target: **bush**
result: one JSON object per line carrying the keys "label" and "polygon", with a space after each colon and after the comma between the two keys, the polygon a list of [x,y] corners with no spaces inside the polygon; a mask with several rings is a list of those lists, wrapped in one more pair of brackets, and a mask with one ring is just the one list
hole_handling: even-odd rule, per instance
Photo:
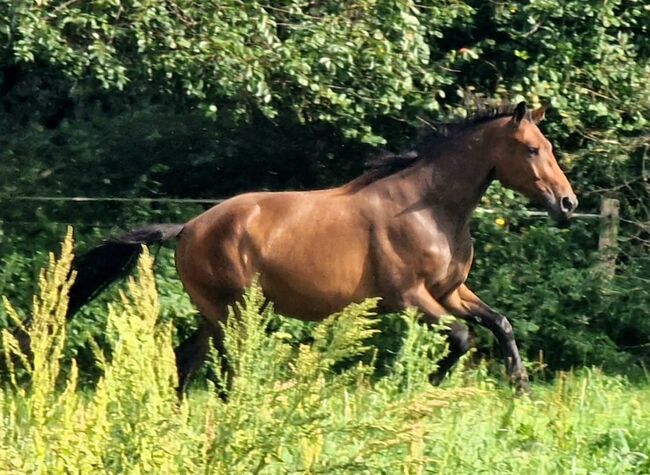
{"label": "bush", "polygon": [[636,260],[636,266],[620,266],[616,276],[612,280],[603,274],[601,257],[596,251],[598,240],[598,221],[577,220],[567,229],[560,229],[549,223],[519,216],[515,212],[510,214],[505,224],[496,223],[494,215],[479,217],[475,223],[476,260],[468,284],[488,303],[509,317],[515,328],[515,335],[524,353],[532,360],[542,359],[552,373],[560,369],[597,365],[608,371],[642,377],[649,360],[643,346],[650,338],[650,323],[638,317],[640,309],[650,304],[650,294],[638,286],[638,281],[647,270],[648,261]]}
{"label": "bush", "polygon": [[[158,322],[159,307],[152,270],[152,258],[145,252],[141,259],[137,279],[131,279],[120,303],[110,307],[107,331],[112,348],[107,353],[97,349],[94,355],[103,375],[94,390],[79,390],[75,361],[64,372],[61,365],[66,335],[64,319],[72,243],[69,233],[59,260],[50,255],[49,268],[42,273],[28,331],[33,341],[34,359],[28,362],[7,330],[1,334],[10,368],[14,356],[25,361],[29,378],[25,386],[18,383],[11,372],[0,393],[0,473],[80,473],[395,473],[420,474],[430,470],[440,474],[485,473],[563,473],[571,470],[593,473],[626,474],[646,473],[650,467],[650,401],[647,388],[634,388],[622,378],[607,378],[597,371],[560,375],[554,386],[535,386],[533,398],[515,399],[510,388],[501,388],[486,376],[484,369],[460,371],[440,389],[427,384],[427,374],[436,367],[428,352],[440,353],[440,336],[417,325],[413,313],[403,317],[408,330],[392,374],[373,382],[373,366],[361,362],[335,371],[336,364],[371,351],[366,340],[377,331],[372,301],[353,305],[313,328],[311,344],[296,344],[288,333],[265,334],[271,310],[261,313],[263,299],[259,287],[253,285],[240,305],[241,319],[231,318],[226,327],[226,355],[235,371],[226,402],[213,390],[193,391],[183,400],[176,400],[171,324]],[[6,301],[9,315],[17,314]]]}

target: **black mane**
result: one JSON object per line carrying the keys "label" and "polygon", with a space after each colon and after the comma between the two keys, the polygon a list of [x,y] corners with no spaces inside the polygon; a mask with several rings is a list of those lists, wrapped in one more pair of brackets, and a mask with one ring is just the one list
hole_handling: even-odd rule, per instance
{"label": "black mane", "polygon": [[464,119],[456,122],[444,123],[430,123],[429,128],[422,138],[412,149],[405,152],[395,153],[384,150],[369,159],[365,163],[366,172],[350,183],[354,189],[358,189],[387,176],[397,173],[428,157],[435,155],[435,151],[442,145],[458,137],[477,126],[499,118],[512,116],[515,105],[506,104],[495,108],[484,108]]}

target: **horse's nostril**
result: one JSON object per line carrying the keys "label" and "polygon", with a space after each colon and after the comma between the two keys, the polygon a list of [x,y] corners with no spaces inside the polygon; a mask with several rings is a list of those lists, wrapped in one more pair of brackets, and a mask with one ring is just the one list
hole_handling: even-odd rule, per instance
{"label": "horse's nostril", "polygon": [[574,210],[574,203],[572,199],[568,197],[563,197],[561,200],[561,208],[563,212],[568,213]]}

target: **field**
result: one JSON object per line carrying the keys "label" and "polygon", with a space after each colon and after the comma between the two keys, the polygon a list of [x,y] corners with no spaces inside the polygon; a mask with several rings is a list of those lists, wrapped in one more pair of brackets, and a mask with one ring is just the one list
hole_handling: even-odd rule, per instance
{"label": "field", "polygon": [[[463,364],[443,386],[434,389],[426,380],[443,350],[439,334],[423,330],[410,312],[403,316],[408,329],[389,375],[375,376],[373,350],[366,342],[377,330],[371,301],[349,307],[313,329],[311,344],[298,344],[288,332],[265,332],[271,311],[260,312],[263,299],[258,288],[252,287],[240,311],[241,319],[231,319],[227,332],[228,359],[236,371],[229,388],[217,362],[212,363],[218,388],[192,389],[180,403],[176,395],[171,326],[157,323],[158,303],[150,257],[145,253],[122,301],[111,307],[107,330],[112,346],[108,353],[97,348],[94,356],[104,375],[93,388],[80,386],[76,367],[61,364],[65,338],[66,280],[73,245],[68,237],[60,259],[51,258],[48,270],[42,273],[28,331],[32,340],[33,360],[23,362],[27,374],[15,364],[23,358],[16,341],[7,331],[2,334],[7,364],[15,370],[3,376],[0,397],[0,472],[9,474],[36,473],[206,473],[229,474],[271,473],[464,474],[650,474],[650,384],[632,384],[623,378],[608,376],[595,369],[558,374],[552,384],[533,383],[531,397],[516,397],[503,379],[491,377],[484,366]],[[14,318],[18,314],[5,302]],[[227,403],[218,395],[227,393]]]}

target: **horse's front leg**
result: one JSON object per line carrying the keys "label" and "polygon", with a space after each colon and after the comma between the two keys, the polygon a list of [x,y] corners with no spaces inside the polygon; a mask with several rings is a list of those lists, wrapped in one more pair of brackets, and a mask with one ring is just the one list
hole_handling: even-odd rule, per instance
{"label": "horse's front leg", "polygon": [[[430,382],[436,385],[440,383],[462,355],[466,353],[470,347],[470,339],[467,327],[461,323],[456,321],[451,324],[446,332],[449,346],[449,352],[438,363],[438,367],[437,371],[429,376]],[[438,325],[441,321],[441,317],[452,314],[449,310],[436,301],[423,284],[405,294],[403,305],[405,308],[410,307],[416,307],[422,314],[422,318],[427,325]]]}
{"label": "horse's front leg", "polygon": [[512,326],[506,317],[497,313],[486,304],[475,294],[463,284],[443,301],[444,305],[454,314],[488,329],[495,335],[505,358],[506,367],[513,383],[520,393],[528,393],[528,377],[520,356],[515,339]]}

